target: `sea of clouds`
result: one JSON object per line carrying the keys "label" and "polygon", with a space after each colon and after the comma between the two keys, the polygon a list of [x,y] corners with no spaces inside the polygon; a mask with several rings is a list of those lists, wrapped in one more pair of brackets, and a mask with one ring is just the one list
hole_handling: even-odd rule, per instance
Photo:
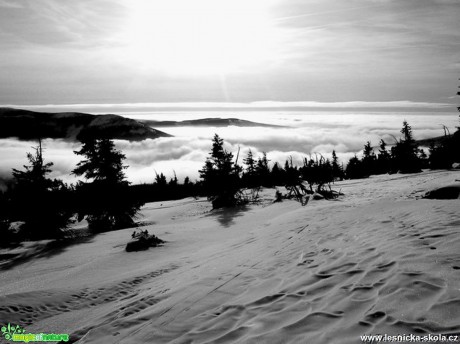
{"label": "sea of clouds", "polygon": [[[258,122],[278,125],[282,127],[164,127],[159,129],[175,136],[137,142],[117,140],[116,145],[126,156],[126,174],[129,180],[134,183],[152,182],[158,172],[170,177],[176,174],[181,182],[187,175],[193,180],[199,179],[199,173],[210,150],[212,137],[216,133],[225,140],[225,148],[236,156],[239,150],[239,163],[245,157],[249,149],[258,157],[265,151],[271,164],[277,162],[284,164],[285,159],[292,157],[295,164],[301,164],[305,156],[319,154],[330,158],[332,150],[336,151],[339,158],[345,165],[352,155],[359,154],[366,141],[371,141],[372,146],[377,146],[382,137],[389,145],[399,138],[403,120],[407,120],[412,127],[416,139],[422,139],[444,135],[443,125],[447,126],[453,133],[458,123],[458,113],[394,113],[308,112],[250,112],[232,113],[219,111],[200,113],[132,113],[127,116],[138,119],[179,120],[215,117],[230,118],[240,118]],[[64,179],[67,183],[77,181],[71,172],[82,158],[72,152],[80,148],[80,144],[61,140],[45,139],[43,143],[45,161],[54,163],[52,177]],[[0,176],[4,178],[10,176],[12,168],[20,169],[27,163],[26,152],[32,152],[37,143],[10,138],[0,140]]]}

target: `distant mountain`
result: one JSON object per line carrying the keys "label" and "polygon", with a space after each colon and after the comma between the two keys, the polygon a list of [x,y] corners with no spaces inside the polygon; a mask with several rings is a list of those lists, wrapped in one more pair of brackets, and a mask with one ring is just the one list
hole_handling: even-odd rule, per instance
{"label": "distant mountain", "polygon": [[429,147],[433,142],[435,145],[439,145],[445,138],[445,136],[438,136],[440,137],[435,137],[424,139],[416,140],[417,145],[425,147]]}
{"label": "distant mountain", "polygon": [[87,138],[99,138],[120,139],[134,141],[140,141],[146,139],[153,139],[161,137],[167,137],[172,136],[161,131],[152,128],[148,125],[135,120],[112,114],[102,115],[95,115],[83,113],[70,112],[60,113],[53,113],[37,112],[19,109],[7,108],[0,108],[0,138],[15,137],[22,140],[31,140],[41,138],[60,138],[70,140],[81,140]]}
{"label": "distant mountain", "polygon": [[458,129],[458,130],[452,133],[448,136],[440,136],[426,139],[416,140],[417,145],[428,147],[433,143],[436,145],[438,145],[442,143],[447,139],[452,138],[457,142],[459,142],[460,138],[460,129]]}
{"label": "distant mountain", "polygon": [[246,127],[274,127],[278,128],[282,127],[282,126],[253,122],[245,120],[234,118],[206,118],[202,119],[193,120],[175,121],[166,121],[144,120],[139,120],[148,125],[156,127],[161,127],[184,126],[200,126],[223,127],[231,126]]}

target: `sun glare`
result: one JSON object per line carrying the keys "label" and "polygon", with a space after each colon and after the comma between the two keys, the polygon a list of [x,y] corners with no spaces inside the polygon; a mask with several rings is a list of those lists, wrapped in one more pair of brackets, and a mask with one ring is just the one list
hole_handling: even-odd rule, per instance
{"label": "sun glare", "polygon": [[127,53],[130,60],[140,67],[161,70],[169,74],[223,74],[249,68],[260,65],[269,56],[273,40],[273,36],[267,11],[267,1],[257,0],[246,1],[242,0],[170,0],[166,1],[150,0],[130,1],[130,12],[129,21],[124,33],[127,44]]}

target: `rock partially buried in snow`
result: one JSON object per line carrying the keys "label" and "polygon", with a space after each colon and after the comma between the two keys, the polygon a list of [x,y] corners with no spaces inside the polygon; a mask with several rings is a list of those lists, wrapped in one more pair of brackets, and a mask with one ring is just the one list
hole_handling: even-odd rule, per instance
{"label": "rock partially buried in snow", "polygon": [[448,186],[447,186],[436,189],[429,191],[425,194],[424,198],[433,199],[460,199],[460,184],[453,184]]}
{"label": "rock partially buried in snow", "polygon": [[146,250],[151,247],[157,247],[165,242],[154,235],[148,234],[148,231],[144,230],[146,231],[134,232],[132,235],[133,240],[129,242],[126,246],[125,250],[128,252]]}

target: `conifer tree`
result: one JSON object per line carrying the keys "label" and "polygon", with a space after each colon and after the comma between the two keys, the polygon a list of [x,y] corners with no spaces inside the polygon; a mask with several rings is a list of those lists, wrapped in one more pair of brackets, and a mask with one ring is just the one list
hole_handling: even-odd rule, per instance
{"label": "conifer tree", "polygon": [[288,187],[297,186],[303,183],[301,177],[300,172],[297,167],[293,163],[293,159],[291,155],[285,162],[284,168],[285,172],[286,179],[285,180],[285,186]]}
{"label": "conifer tree", "polygon": [[44,163],[42,143],[39,139],[38,146],[33,148],[35,152],[26,154],[30,165],[24,165],[24,171],[13,169],[13,175],[16,185],[12,194],[12,208],[16,210],[13,216],[15,221],[25,221],[25,236],[33,239],[50,238],[59,238],[63,236],[63,231],[71,222],[72,212],[68,200],[70,190],[61,180],[47,178],[51,172],[52,162]]}
{"label": "conifer tree", "polygon": [[379,145],[379,153],[377,159],[377,173],[382,174],[390,172],[391,168],[391,158],[390,154],[386,148],[386,142],[382,139],[381,138]]}
{"label": "conifer tree", "polygon": [[414,140],[411,127],[405,119],[403,122],[403,126],[401,130],[401,132],[404,136],[403,140],[407,143],[413,143],[414,141]]}
{"label": "conifer tree", "polygon": [[362,161],[355,155],[354,157],[350,158],[350,159],[346,167],[345,173],[347,179],[355,179],[368,177],[365,172],[362,166]]}
{"label": "conifer tree", "polygon": [[270,177],[271,183],[276,186],[286,185],[286,179],[285,170],[277,163],[279,162],[275,162],[271,170]]}
{"label": "conifer tree", "polygon": [[87,181],[86,183],[80,182],[77,186],[77,193],[79,198],[78,211],[80,220],[86,217],[90,228],[96,231],[105,231],[134,226],[134,218],[142,205],[141,201],[136,200],[130,192],[129,187],[129,183],[126,178],[123,170],[128,167],[122,164],[126,156],[116,149],[112,140],[106,139],[90,139],[82,143],[82,149],[73,153],[85,157],[72,172],[75,176],[83,176]]}
{"label": "conifer tree", "polygon": [[341,166],[338,162],[338,158],[334,149],[332,152],[332,172],[333,180],[343,180],[343,176],[344,174],[343,170]]}
{"label": "conifer tree", "polygon": [[163,187],[163,188],[167,186],[167,180],[164,174],[162,173],[158,174],[156,174],[155,180],[155,184],[159,187]]}
{"label": "conifer tree", "polygon": [[395,165],[398,171],[402,173],[413,173],[421,171],[421,162],[418,156],[419,151],[416,143],[413,137],[412,129],[408,122],[404,120],[402,129],[401,130],[401,134],[403,134],[403,138],[392,148],[392,157],[394,160]]}
{"label": "conifer tree", "polygon": [[256,175],[260,186],[270,187],[273,186],[270,180],[270,176],[269,159],[268,161],[266,152],[263,152],[263,156],[262,157],[258,159],[256,167]]}
{"label": "conifer tree", "polygon": [[75,154],[83,156],[86,158],[78,163],[76,168],[71,172],[77,176],[84,176],[84,178],[88,180],[93,179],[95,182],[109,184],[122,184],[126,185],[129,183],[125,180],[125,176],[123,170],[128,167],[122,164],[126,156],[116,149],[113,141],[108,139],[91,139],[83,142],[82,148],[78,151],[74,151]]}
{"label": "conifer tree", "polygon": [[363,154],[363,158],[372,158],[376,155],[375,154],[371,145],[371,142],[369,141],[368,140],[364,147]]}
{"label": "conifer tree", "polygon": [[242,181],[245,187],[252,188],[257,186],[256,166],[256,162],[254,159],[251,149],[249,149],[247,156],[243,161],[243,162],[246,166],[246,168],[243,174]]}
{"label": "conifer tree", "polygon": [[251,149],[249,149],[247,156],[243,161],[246,166],[247,166],[246,171],[247,174],[254,174],[256,166],[256,163],[253,156]]}
{"label": "conifer tree", "polygon": [[178,185],[178,179],[176,174],[174,170],[174,177],[170,179],[169,183],[167,184],[171,187],[177,187]]}
{"label": "conifer tree", "polygon": [[240,186],[239,169],[233,161],[233,154],[225,150],[223,146],[224,142],[216,133],[212,141],[212,148],[210,154],[203,167],[199,172],[202,180],[204,190],[209,199],[213,204],[214,209],[227,206],[235,206],[238,202],[236,195]]}
{"label": "conifer tree", "polygon": [[368,176],[376,173],[375,169],[376,170],[375,166],[376,160],[376,156],[369,140],[365,145],[363,150],[363,154],[362,163],[363,173]]}

